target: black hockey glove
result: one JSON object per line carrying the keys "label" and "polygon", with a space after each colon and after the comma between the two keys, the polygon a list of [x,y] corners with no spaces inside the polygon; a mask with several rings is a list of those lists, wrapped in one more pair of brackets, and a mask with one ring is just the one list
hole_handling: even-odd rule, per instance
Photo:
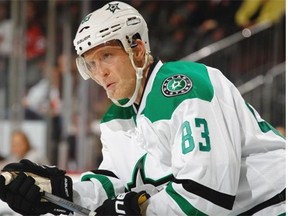
{"label": "black hockey glove", "polygon": [[72,213],[72,212],[47,201],[41,198],[41,192],[44,190],[67,200],[72,201],[72,179],[65,175],[65,171],[60,170],[56,167],[40,166],[26,159],[22,159],[19,163],[12,163],[5,166],[1,172],[0,179],[0,199],[8,203],[9,207],[15,211],[23,215],[36,215],[50,213],[55,215]]}
{"label": "black hockey glove", "polygon": [[135,216],[137,215],[141,215],[141,212],[140,205],[148,199],[151,196],[144,191],[142,191],[138,193],[134,192],[130,192],[124,193],[118,195],[113,199],[109,199],[105,200],[103,204],[95,210],[97,216],[98,215],[131,215]]}

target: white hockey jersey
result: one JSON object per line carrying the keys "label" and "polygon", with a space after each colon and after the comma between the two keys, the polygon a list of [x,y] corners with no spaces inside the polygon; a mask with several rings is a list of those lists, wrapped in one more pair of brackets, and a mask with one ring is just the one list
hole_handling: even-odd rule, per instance
{"label": "white hockey jersey", "polygon": [[117,194],[126,190],[140,190],[145,188],[154,194],[148,201],[147,215],[252,215],[279,215],[285,212],[285,202],[283,197],[285,186],[285,139],[268,123],[262,119],[252,106],[245,102],[235,86],[227,80],[219,70],[201,64],[189,62],[172,62],[163,64],[160,60],[154,67],[146,84],[139,108],[132,106],[124,109],[113,104],[104,117],[100,126],[102,134],[101,138],[103,146],[103,161],[98,170],[87,172],[82,175],[82,182],[74,183],[74,201],[90,209],[95,209],[103,203],[105,199],[113,197]]}

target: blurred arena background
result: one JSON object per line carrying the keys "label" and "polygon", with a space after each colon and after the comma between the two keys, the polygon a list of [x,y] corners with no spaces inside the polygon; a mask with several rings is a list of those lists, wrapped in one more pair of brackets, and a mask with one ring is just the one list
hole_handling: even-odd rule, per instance
{"label": "blurred arena background", "polygon": [[[101,161],[101,143],[99,139],[99,123],[103,114],[110,104],[104,91],[93,81],[84,81],[79,75],[75,66],[75,54],[73,44],[73,39],[79,24],[86,14],[107,3],[107,1],[44,0],[32,1],[24,0],[0,0],[0,154],[3,161],[10,155],[10,137],[13,130],[20,129],[26,132],[33,147],[47,157],[49,161],[72,174],[96,168]],[[257,109],[264,119],[285,132],[285,103],[286,70],[285,53],[286,43],[285,38],[286,18],[285,0],[221,0],[159,1],[132,0],[126,2],[130,3],[140,11],[146,20],[149,28],[151,49],[154,56],[158,56],[164,61],[184,60],[201,62],[221,70],[239,89],[246,100]]]}

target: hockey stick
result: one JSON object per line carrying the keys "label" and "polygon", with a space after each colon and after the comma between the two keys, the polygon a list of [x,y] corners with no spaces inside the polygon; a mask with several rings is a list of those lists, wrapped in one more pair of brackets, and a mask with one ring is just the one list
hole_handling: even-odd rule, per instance
{"label": "hockey stick", "polygon": [[[42,191],[42,195],[41,193],[42,198],[50,202],[66,209],[69,210],[73,211],[74,213],[78,213],[82,215],[93,216],[97,215],[96,214],[96,212],[90,210],[77,204],[62,198],[45,191]],[[7,172],[2,172],[1,174],[5,179],[5,183],[6,185],[10,183],[14,177],[13,178],[13,173]]]}

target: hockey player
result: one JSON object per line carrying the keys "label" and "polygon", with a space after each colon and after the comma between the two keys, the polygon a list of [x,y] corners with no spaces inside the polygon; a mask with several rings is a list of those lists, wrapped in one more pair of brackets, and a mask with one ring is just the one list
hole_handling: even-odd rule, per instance
{"label": "hockey player", "polygon": [[80,182],[72,184],[70,177],[56,167],[41,167],[27,160],[8,165],[1,171],[13,174],[12,182],[0,175],[0,198],[8,203],[11,208],[22,214],[43,214],[49,212],[53,214],[69,214],[69,211],[41,199],[39,191],[45,190],[93,210],[99,215],[280,215],[285,213],[285,140],[270,124],[263,120],[252,106],[244,101],[236,87],[224,77],[219,70],[202,64],[190,62],[173,62],[163,63],[151,55],[148,37],[148,30],[144,19],[134,8],[123,2],[110,2],[101,8],[87,15],[80,24],[74,43],[78,55],[77,64],[80,73],[84,79],[93,79],[106,90],[108,96],[114,103],[103,118],[101,125],[103,149],[103,161],[98,170],[90,171],[83,174]]}

